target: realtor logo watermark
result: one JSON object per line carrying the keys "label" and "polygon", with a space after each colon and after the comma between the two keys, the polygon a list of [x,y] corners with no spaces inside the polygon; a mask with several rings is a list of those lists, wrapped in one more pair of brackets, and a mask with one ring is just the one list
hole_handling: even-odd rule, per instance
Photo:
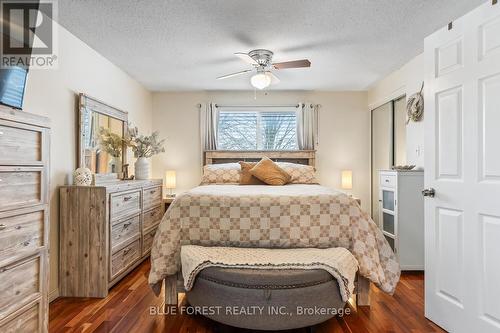
{"label": "realtor logo watermark", "polygon": [[57,18],[57,0],[43,0],[39,1],[27,0],[0,0],[0,13],[2,21],[1,28],[1,37],[0,68],[7,68],[15,66],[27,67],[39,69],[53,69],[57,68],[57,53],[58,47],[57,24],[55,23]]}

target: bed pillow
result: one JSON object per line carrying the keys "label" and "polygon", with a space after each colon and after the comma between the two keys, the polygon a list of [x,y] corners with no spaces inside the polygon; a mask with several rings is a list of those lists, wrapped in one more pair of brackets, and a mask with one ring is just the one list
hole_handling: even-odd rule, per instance
{"label": "bed pillow", "polygon": [[224,163],[220,164],[215,164],[205,165],[203,168],[203,172],[201,184],[239,184],[240,180],[241,166],[237,163]]}
{"label": "bed pillow", "polygon": [[275,163],[267,157],[263,157],[254,167],[249,170],[251,174],[265,183],[269,185],[284,185],[289,182],[291,178],[289,174]]}
{"label": "bed pillow", "polygon": [[287,172],[291,177],[290,184],[318,184],[315,173],[315,169],[313,166],[293,163],[285,162],[277,162],[277,165]]}
{"label": "bed pillow", "polygon": [[239,163],[241,167],[240,181],[240,185],[263,185],[267,184],[263,182],[262,181],[251,174],[250,171],[257,163],[258,162],[244,162],[240,161]]}

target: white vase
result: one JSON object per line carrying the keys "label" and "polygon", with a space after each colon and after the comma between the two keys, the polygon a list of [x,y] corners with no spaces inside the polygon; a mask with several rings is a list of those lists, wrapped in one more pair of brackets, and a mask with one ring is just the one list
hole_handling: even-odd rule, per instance
{"label": "white vase", "polygon": [[135,165],[135,179],[142,180],[146,180],[150,178],[150,162],[148,158],[144,157],[140,157],[136,160]]}

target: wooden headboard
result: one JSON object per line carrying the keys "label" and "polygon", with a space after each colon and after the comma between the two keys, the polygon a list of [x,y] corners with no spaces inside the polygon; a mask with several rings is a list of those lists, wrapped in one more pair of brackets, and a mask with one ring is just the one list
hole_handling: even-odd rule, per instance
{"label": "wooden headboard", "polygon": [[204,165],[211,164],[229,163],[241,161],[259,161],[262,157],[266,156],[274,161],[285,162],[289,162],[307,165],[315,166],[315,151],[313,150],[274,151],[267,151],[269,150],[261,151],[243,151],[221,150],[204,151]]}

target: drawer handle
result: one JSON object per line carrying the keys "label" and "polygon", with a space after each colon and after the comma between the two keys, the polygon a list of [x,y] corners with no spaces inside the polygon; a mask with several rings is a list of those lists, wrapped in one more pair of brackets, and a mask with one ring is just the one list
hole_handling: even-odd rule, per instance
{"label": "drawer handle", "polygon": [[150,214],[151,217],[154,217],[156,215],[156,211],[152,211]]}
{"label": "drawer handle", "polygon": [[152,190],[151,189],[150,194],[152,194],[156,193],[156,190]]}
{"label": "drawer handle", "polygon": [[128,248],[123,251],[123,255],[127,255],[130,251],[132,249]]}
{"label": "drawer handle", "polygon": [[125,201],[128,201],[132,199],[132,196],[125,196],[127,197],[123,197],[124,202]]}
{"label": "drawer handle", "polygon": [[128,223],[124,223],[123,226],[124,229],[128,228],[131,224],[131,222],[126,222]]}
{"label": "drawer handle", "polygon": [[22,227],[23,226],[19,226],[19,225],[15,227],[16,230],[20,230]]}
{"label": "drawer handle", "polygon": [[389,181],[389,179],[385,179],[385,182],[388,183]]}
{"label": "drawer handle", "polygon": [[150,231],[150,236],[154,237],[153,236],[155,235],[156,231],[152,231],[151,233]]}
{"label": "drawer handle", "polygon": [[8,227],[4,224],[0,224],[0,230],[3,230],[7,228]]}
{"label": "drawer handle", "polygon": [[26,246],[30,245],[30,242],[28,241],[26,241],[21,244],[26,247]]}

